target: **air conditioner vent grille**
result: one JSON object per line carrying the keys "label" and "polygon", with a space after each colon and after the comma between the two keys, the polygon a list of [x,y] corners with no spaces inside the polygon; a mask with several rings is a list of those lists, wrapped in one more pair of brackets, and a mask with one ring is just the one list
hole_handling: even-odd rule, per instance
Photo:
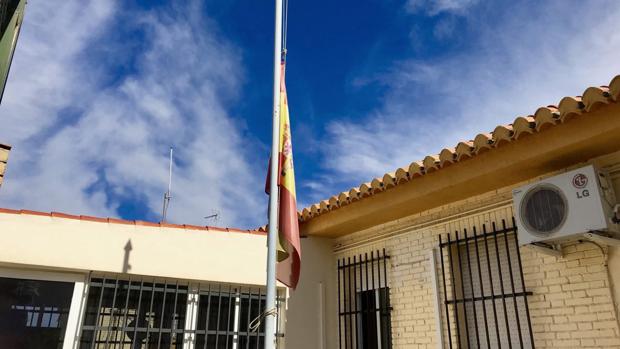
{"label": "air conditioner vent grille", "polygon": [[522,202],[521,213],[521,218],[530,231],[544,237],[551,235],[562,227],[568,215],[568,207],[566,199],[558,187],[550,185],[540,185],[531,189],[526,195]]}

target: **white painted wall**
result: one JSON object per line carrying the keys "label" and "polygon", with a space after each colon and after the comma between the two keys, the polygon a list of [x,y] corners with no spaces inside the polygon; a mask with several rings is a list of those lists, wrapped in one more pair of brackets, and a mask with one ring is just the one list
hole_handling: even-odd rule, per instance
{"label": "white painted wall", "polygon": [[328,349],[337,348],[338,329],[336,264],[336,260],[333,251],[333,243],[331,239],[311,237],[302,239],[302,248],[301,278],[296,291],[291,291],[286,314],[286,347],[297,349]]}
{"label": "white painted wall", "polygon": [[[244,284],[249,285],[264,285],[265,279],[266,253],[265,236],[247,233],[210,231],[95,222],[46,216],[0,213],[0,264],[30,266],[48,269],[60,269],[78,271],[95,271],[153,276],[158,277]],[[131,242],[131,250],[125,256],[127,243]]]}

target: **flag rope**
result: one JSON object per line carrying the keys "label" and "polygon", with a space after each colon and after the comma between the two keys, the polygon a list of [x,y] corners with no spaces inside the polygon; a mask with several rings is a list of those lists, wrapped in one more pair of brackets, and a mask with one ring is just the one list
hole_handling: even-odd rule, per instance
{"label": "flag rope", "polygon": [[257,332],[260,327],[262,323],[262,320],[267,316],[274,315],[272,316],[277,316],[278,312],[278,308],[274,307],[273,308],[266,310],[259,315],[250,322],[249,327],[250,332],[255,333]]}

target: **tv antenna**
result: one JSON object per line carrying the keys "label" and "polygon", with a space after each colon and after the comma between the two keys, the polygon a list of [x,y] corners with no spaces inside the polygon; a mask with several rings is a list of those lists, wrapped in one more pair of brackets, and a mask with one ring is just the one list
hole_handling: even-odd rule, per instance
{"label": "tv antenna", "polygon": [[174,148],[170,147],[169,164],[169,176],[168,189],[164,194],[163,203],[162,218],[162,222],[166,222],[167,217],[167,213],[172,196],[171,195],[172,171],[173,163],[173,149]]}
{"label": "tv antenna", "polygon": [[211,214],[204,217],[204,219],[208,219],[206,220],[212,219],[214,223],[216,223],[218,222],[220,218],[220,214],[219,211],[213,209]]}

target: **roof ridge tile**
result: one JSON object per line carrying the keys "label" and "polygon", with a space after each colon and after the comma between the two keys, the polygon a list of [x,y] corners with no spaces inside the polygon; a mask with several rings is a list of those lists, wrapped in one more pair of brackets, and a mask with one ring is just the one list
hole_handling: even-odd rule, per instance
{"label": "roof ridge tile", "polygon": [[0,213],[17,214],[21,214],[21,211],[19,210],[10,209],[6,208],[0,208]]}
{"label": "roof ridge tile", "polygon": [[56,212],[52,211],[50,214],[51,217],[58,218],[63,218],[76,220],[80,220],[82,218],[80,218],[81,216],[63,213],[61,212]]}
{"label": "roof ridge tile", "polygon": [[155,227],[192,230],[214,231],[229,232],[253,234],[261,235],[266,233],[257,230],[246,230],[226,227],[226,228],[178,224],[154,222],[139,220],[129,220],[107,217],[108,218],[85,215],[76,215],[59,212],[46,212],[23,209],[19,210],[0,207],[0,213],[38,216],[42,216],[55,218],[76,220],[90,222],[114,224],[135,225],[150,227]]}
{"label": "roof ridge tile", "polygon": [[[471,140],[458,142],[454,148],[447,147],[441,150],[439,154],[428,155],[421,160],[412,162],[407,168],[402,167],[393,172],[389,172],[377,178],[334,196],[329,199],[313,204],[299,211],[299,218],[302,222],[375,194],[410,181],[415,178],[446,167],[451,164],[477,156],[483,152],[492,150],[502,144],[515,141],[525,136],[540,132],[549,127],[566,122],[576,116],[590,112],[602,105],[620,101],[620,75],[616,75],[607,86],[587,87],[581,96],[565,97],[561,99],[557,105],[550,105],[538,108],[533,115],[519,116],[510,124],[497,125],[492,133],[479,133]],[[337,198],[337,206],[332,203],[332,198]],[[324,201],[330,204],[323,204]]]}

